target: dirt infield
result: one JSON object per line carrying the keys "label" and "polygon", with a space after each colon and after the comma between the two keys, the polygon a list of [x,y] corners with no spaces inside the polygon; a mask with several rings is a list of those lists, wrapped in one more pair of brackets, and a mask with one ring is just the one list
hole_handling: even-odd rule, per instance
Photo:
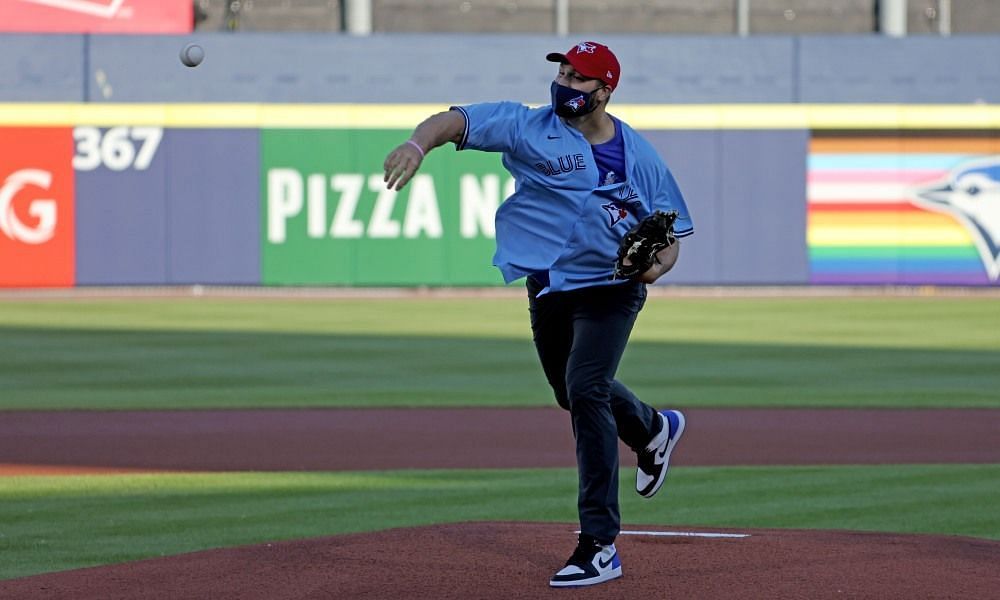
{"label": "dirt infield", "polygon": [[[217,599],[366,598],[504,599],[517,598],[987,598],[1000,589],[1000,542],[962,537],[816,531],[740,530],[751,537],[728,539],[681,536],[622,535],[617,542],[626,574],[621,580],[586,590],[551,590],[547,578],[562,564],[575,542],[572,524],[468,523],[395,530],[216,550],[96,568],[53,573],[0,582],[0,597],[28,600],[46,598],[213,598]],[[0,412],[0,474],[69,474],[147,470],[348,470],[358,469],[566,467],[575,464],[568,416],[556,408],[535,409],[305,410],[104,412]],[[1000,410],[687,410],[689,428],[673,459],[676,465],[974,463],[1000,463]],[[632,453],[625,451],[622,463],[635,464]],[[629,529],[665,530],[662,525]],[[680,525],[670,531],[692,532]]]}
{"label": "dirt infield", "polygon": [[[0,464],[19,465],[22,472],[28,465],[71,468],[221,471],[230,470],[363,470],[409,468],[502,468],[575,466],[575,455],[568,415],[556,407],[518,409],[375,409],[105,412],[0,412]],[[702,409],[685,411],[690,425],[674,459],[680,465],[755,465],[948,463],[999,463],[1000,451],[995,432],[1000,431],[1000,410],[939,410]],[[624,449],[622,463],[634,465],[634,454]]]}
{"label": "dirt infield", "polygon": [[274,600],[305,598],[479,600],[531,598],[576,598],[793,599],[988,598],[999,589],[1000,579],[996,567],[1000,543],[974,538],[792,530],[749,530],[751,537],[731,539],[621,535],[617,544],[623,563],[623,578],[591,589],[553,590],[546,585],[554,567],[560,565],[575,542],[571,525],[507,523],[470,523],[394,530],[209,551],[98,568],[78,570],[0,582],[0,596],[28,600],[56,598],[146,599],[179,598]]}

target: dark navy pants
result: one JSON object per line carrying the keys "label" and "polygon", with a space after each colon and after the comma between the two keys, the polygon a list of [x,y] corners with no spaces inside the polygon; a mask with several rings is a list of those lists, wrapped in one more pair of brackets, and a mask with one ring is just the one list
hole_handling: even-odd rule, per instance
{"label": "dark navy pants", "polygon": [[661,428],[655,409],[643,403],[614,377],[634,323],[646,299],[646,285],[634,282],[537,295],[544,285],[533,277],[528,277],[527,284],[533,339],[546,377],[560,406],[570,412],[575,440],[579,478],[578,505],[581,531],[605,544],[613,542],[620,530],[620,511],[618,499],[619,460],[618,438],[635,450],[643,449]]}

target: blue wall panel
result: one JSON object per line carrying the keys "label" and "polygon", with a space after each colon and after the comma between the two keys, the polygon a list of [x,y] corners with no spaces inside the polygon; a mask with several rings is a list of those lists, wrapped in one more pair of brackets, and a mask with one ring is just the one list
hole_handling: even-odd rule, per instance
{"label": "blue wall panel", "polygon": [[[252,102],[402,102],[461,103],[503,99],[534,103],[547,102],[549,85],[558,67],[544,59],[547,52],[568,50],[574,40],[540,35],[379,35],[366,38],[332,34],[242,33],[238,35],[209,33],[192,36],[95,36],[91,43],[90,76],[102,73],[111,88],[92,86],[88,100],[99,102],[188,102],[211,101]],[[794,38],[755,38],[631,36],[606,36],[601,39],[615,50],[623,66],[622,81],[615,100],[623,103],[794,102]],[[196,69],[185,68],[178,60],[179,48],[194,39],[206,49],[206,61]]]}
{"label": "blue wall panel", "polygon": [[[368,37],[330,34],[204,33],[188,36],[132,36],[0,35],[0,101],[189,102],[290,102],[459,103],[504,99],[533,103],[546,102],[555,66],[543,59],[547,52],[567,49],[577,39],[543,35],[382,34]],[[933,103],[1000,102],[1000,37],[994,35],[916,36],[899,39],[879,36],[697,36],[615,35],[598,37],[617,51],[623,67],[622,82],[614,100],[620,103],[873,103]],[[197,40],[206,50],[206,61],[195,70],[182,66],[177,56],[184,43]]]}
{"label": "blue wall panel", "polygon": [[[795,101],[795,39],[791,37],[756,37],[751,39],[722,36],[628,36],[602,39],[614,50],[622,66],[623,85],[616,93],[615,101],[621,103],[787,103]],[[525,55],[523,61],[530,64],[531,55]]]}
{"label": "blue wall panel", "polygon": [[716,282],[722,284],[806,284],[810,278],[806,240],[807,208],[806,180],[809,132],[804,130],[780,131],[749,131],[727,130],[719,133],[721,140],[720,198],[721,214],[714,233],[720,268]]}
{"label": "blue wall panel", "polygon": [[169,163],[167,192],[168,212],[167,266],[168,282],[174,284],[211,283],[232,285],[260,283],[260,229],[259,134],[257,130],[170,130],[166,157]]}
{"label": "blue wall panel", "polygon": [[87,54],[85,37],[77,35],[44,35],[0,34],[0,102],[79,102],[84,100],[86,83],[84,77]]}
{"label": "blue wall panel", "polygon": [[695,235],[683,240],[679,262],[662,283],[701,284],[807,284],[809,275],[806,241],[806,160],[809,135],[807,131],[735,131],[700,130],[696,131],[653,131],[643,132],[667,162],[678,181],[695,222]]}
{"label": "blue wall panel", "polygon": [[[528,69],[504,57],[502,52],[486,53],[484,40],[471,45],[469,38],[414,35],[364,38],[333,34],[293,34],[259,33],[234,35],[209,33],[190,36],[135,37],[131,36],[107,36],[93,39],[91,70],[104,70],[115,89],[109,98],[94,90],[91,101],[144,102],[327,102],[468,102],[482,100],[497,92],[527,94],[525,100],[544,101],[551,78],[551,64],[544,61],[544,53],[553,49],[549,40],[536,39],[523,51],[540,59]],[[182,45],[193,40],[205,47],[206,59],[197,69],[182,67],[177,56]],[[496,38],[501,46],[518,46],[517,37]],[[470,51],[478,55],[478,65],[466,57]]]}
{"label": "blue wall panel", "polygon": [[[258,284],[260,280],[260,240],[259,133],[255,130],[166,130],[147,168],[140,168],[135,164],[115,171],[104,165],[76,172],[77,282],[81,285],[149,285],[203,283],[226,284]],[[143,140],[130,139],[137,152]],[[108,129],[100,129],[107,145]]]}
{"label": "blue wall panel", "polygon": [[[103,164],[92,170],[76,170],[76,197],[77,281],[78,285],[161,284],[167,281],[166,256],[167,223],[166,218],[167,174],[167,158],[163,148],[170,140],[172,133],[167,130],[147,169],[138,169],[132,166],[122,170],[112,170]],[[109,129],[100,129],[105,140]]]}
{"label": "blue wall panel", "polygon": [[814,36],[801,38],[799,44],[799,76],[801,92],[798,100],[807,103],[935,103],[1000,102],[1000,36],[957,36],[949,38],[918,36],[898,39],[870,36]]}
{"label": "blue wall panel", "polygon": [[678,263],[668,276],[663,278],[662,283],[700,283],[715,281],[719,272],[719,259],[716,234],[720,210],[720,160],[718,132],[710,130],[694,131],[647,131],[641,132],[658,151],[672,171],[685,198],[695,226],[695,234],[682,241]]}

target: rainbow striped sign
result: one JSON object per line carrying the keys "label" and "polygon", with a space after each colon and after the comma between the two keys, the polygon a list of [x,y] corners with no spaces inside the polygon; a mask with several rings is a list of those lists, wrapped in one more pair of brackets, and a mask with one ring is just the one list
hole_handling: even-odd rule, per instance
{"label": "rainbow striped sign", "polygon": [[882,134],[856,135],[822,132],[812,138],[808,163],[808,241],[812,284],[984,285],[997,285],[1000,278],[1000,138],[970,135],[942,135],[915,133],[891,138]]}

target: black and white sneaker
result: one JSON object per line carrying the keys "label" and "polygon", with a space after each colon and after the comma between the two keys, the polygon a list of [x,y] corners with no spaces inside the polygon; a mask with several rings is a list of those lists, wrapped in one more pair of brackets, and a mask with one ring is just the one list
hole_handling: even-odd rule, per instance
{"label": "black and white sneaker", "polygon": [[567,562],[566,566],[555,574],[550,581],[550,587],[572,587],[587,586],[602,583],[622,576],[621,563],[614,544],[604,545],[599,544],[594,538],[580,534],[578,546]]}
{"label": "black and white sneaker", "polygon": [[636,474],[636,492],[647,499],[655,495],[662,485],[668,472],[670,455],[683,433],[685,426],[685,419],[682,413],[676,410],[664,410],[659,413],[663,423],[662,430],[651,441],[644,450],[638,453],[638,464]]}

